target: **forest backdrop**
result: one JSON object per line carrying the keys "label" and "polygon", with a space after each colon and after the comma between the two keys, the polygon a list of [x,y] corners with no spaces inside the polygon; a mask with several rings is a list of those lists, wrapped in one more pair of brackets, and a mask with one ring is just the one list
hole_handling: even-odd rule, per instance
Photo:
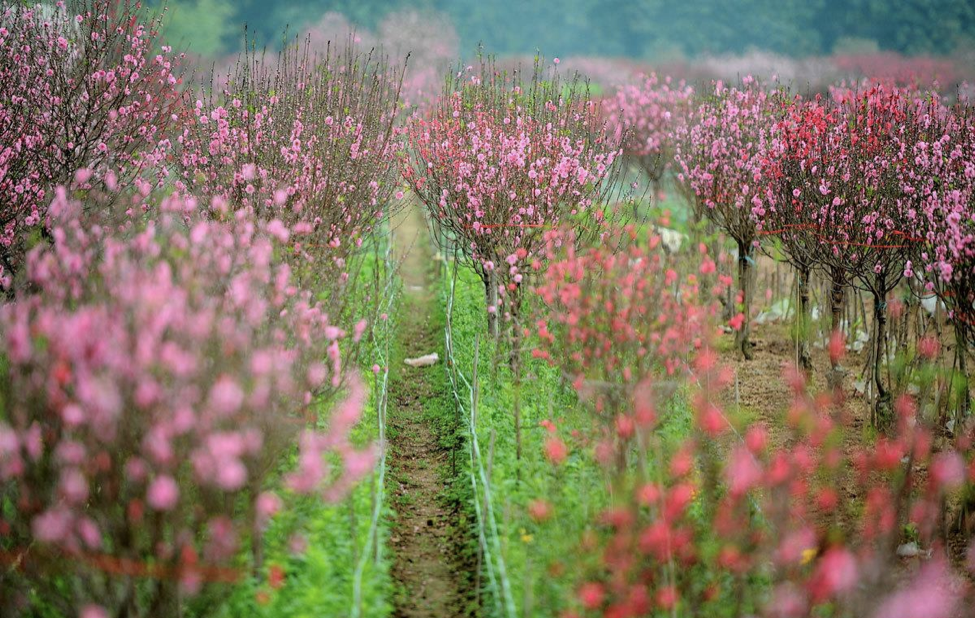
{"label": "forest backdrop", "polygon": [[264,0],[168,0],[169,41],[191,43],[194,52],[210,56],[237,51],[243,40],[243,27],[246,22],[256,44],[277,47],[286,31],[295,34],[327,12],[337,12],[364,29],[373,29],[388,13],[408,9],[442,13],[452,21],[465,53],[480,44],[492,52],[503,55],[531,54],[538,49],[549,55],[621,56],[642,60],[669,60],[709,54],[737,54],[756,49],[791,56],[827,55],[832,53],[890,51],[906,54],[948,54],[975,48],[975,3],[953,0],[680,0],[309,0],[270,2]]}

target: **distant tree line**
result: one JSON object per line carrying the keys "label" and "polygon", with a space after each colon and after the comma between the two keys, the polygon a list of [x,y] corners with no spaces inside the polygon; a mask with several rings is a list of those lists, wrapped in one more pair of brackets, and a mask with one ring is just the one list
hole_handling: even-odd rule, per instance
{"label": "distant tree line", "polygon": [[327,11],[339,12],[366,30],[373,27],[387,12],[409,8],[446,13],[453,21],[465,49],[473,50],[478,43],[497,54],[529,54],[539,49],[550,55],[609,55],[646,59],[736,53],[756,48],[792,56],[885,50],[911,54],[941,54],[975,45],[975,3],[958,0],[284,0],[276,3],[263,0],[169,0],[173,19],[172,33],[203,53],[239,50],[245,22],[257,43],[278,46],[286,29],[292,35]]}

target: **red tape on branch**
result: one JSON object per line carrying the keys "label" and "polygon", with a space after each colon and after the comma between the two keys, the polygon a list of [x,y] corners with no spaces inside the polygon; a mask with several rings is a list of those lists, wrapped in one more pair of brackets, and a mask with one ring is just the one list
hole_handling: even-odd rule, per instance
{"label": "red tape on branch", "polygon": [[[837,241],[831,236],[825,235],[818,232],[819,227],[814,224],[792,224],[776,230],[761,230],[757,232],[759,236],[779,235],[794,230],[813,230],[816,237],[827,244],[833,244],[837,246],[847,246],[880,249],[897,249],[910,247],[906,244],[879,244],[856,242]],[[893,236],[900,236],[912,243],[924,243],[925,239],[908,235],[907,233],[897,230],[893,230],[887,233]]]}
{"label": "red tape on branch", "polygon": [[[209,583],[235,583],[241,579],[241,570],[233,568],[194,563],[187,561],[174,566],[159,564],[152,564],[142,561],[103,554],[69,554],[56,556],[57,559],[66,559],[108,574],[160,580],[180,580],[186,577],[195,577]],[[17,568],[30,558],[30,549],[0,550],[0,564]]]}

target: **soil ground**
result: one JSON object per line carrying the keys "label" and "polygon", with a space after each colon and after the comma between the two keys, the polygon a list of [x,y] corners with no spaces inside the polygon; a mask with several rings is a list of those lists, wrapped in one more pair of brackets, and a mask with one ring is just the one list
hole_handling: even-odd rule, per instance
{"label": "soil ground", "polygon": [[[417,368],[408,367],[400,360],[392,370],[390,424],[391,491],[396,515],[390,540],[395,556],[392,572],[398,588],[395,600],[394,618],[451,618],[464,615],[468,596],[462,576],[471,568],[463,560],[460,546],[462,533],[458,530],[456,510],[446,497],[451,452],[443,446],[428,408],[441,394],[437,392],[442,365]],[[436,352],[443,358],[442,337],[434,312],[433,271],[435,266],[420,209],[412,205],[393,222],[397,257],[401,270],[405,299],[399,318],[399,347],[408,358]]]}

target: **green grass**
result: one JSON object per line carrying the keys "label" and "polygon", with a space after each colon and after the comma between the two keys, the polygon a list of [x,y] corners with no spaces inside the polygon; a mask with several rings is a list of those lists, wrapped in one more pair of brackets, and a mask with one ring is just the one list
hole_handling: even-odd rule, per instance
{"label": "green grass", "polygon": [[[474,274],[466,270],[459,272],[452,323],[457,366],[469,379],[473,374],[475,339],[479,337],[477,434],[485,467],[490,466],[491,489],[503,558],[510,584],[511,600],[521,616],[557,616],[572,595],[572,577],[552,575],[582,566],[580,561],[593,559],[579,555],[576,543],[606,502],[604,478],[587,449],[575,443],[570,431],[589,427],[589,420],[578,406],[574,395],[563,385],[558,371],[541,362],[527,362],[521,388],[517,392],[504,345],[496,345],[486,336],[483,286]],[[539,423],[550,418],[559,426],[559,435],[571,445],[568,460],[558,469],[549,463],[542,452],[548,433]],[[503,593],[489,590],[487,573],[481,573],[484,616],[498,615],[498,607],[505,608]],[[528,505],[534,499],[544,499],[554,506],[553,517],[540,524],[528,517]],[[513,410],[518,396],[522,413],[522,460],[516,459],[516,436]],[[469,459],[462,474],[469,480]],[[462,388],[461,399],[466,402],[467,393]]]}
{"label": "green grass", "polygon": [[[318,496],[291,498],[286,508],[273,519],[265,535],[265,564],[259,577],[250,577],[236,585],[226,602],[216,611],[207,614],[219,617],[253,616],[272,618],[295,618],[350,615],[353,604],[353,585],[356,569],[368,543],[379,471],[374,471],[367,479],[358,485],[346,499],[336,504],[325,502]],[[377,561],[374,543],[362,574],[362,616],[381,617],[390,615],[392,586],[389,572],[390,556],[386,553]],[[355,443],[362,445],[377,439],[376,417],[377,393],[374,386],[363,419],[352,435]],[[383,545],[388,535],[389,503],[385,502],[378,531],[378,542]],[[280,567],[285,574],[284,584],[277,590],[270,586],[268,576],[272,567]],[[295,530],[299,530],[307,545],[305,553],[293,553],[289,546]],[[288,464],[295,463],[293,454]]]}

